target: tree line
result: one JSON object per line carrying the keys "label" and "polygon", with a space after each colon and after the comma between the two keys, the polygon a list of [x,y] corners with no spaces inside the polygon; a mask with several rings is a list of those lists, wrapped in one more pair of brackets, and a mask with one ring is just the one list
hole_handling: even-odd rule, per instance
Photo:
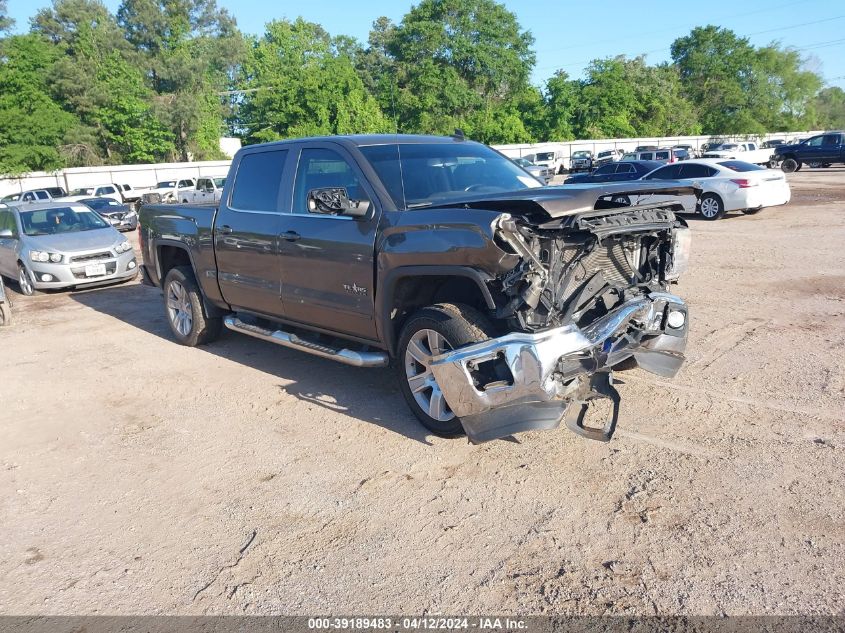
{"label": "tree line", "polygon": [[227,134],[251,143],[309,135],[386,132],[449,134],[459,127],[470,137],[490,144],[647,136],[752,134],[799,129],[845,127],[845,92],[835,87],[823,88],[820,76],[806,69],[798,51],[775,44],[757,48],[727,28],[700,26],[671,44],[671,62],[650,66],[643,57],[616,57],[593,60],[577,80],[558,70],[539,88],[530,82],[535,63],[534,38],[505,6],[492,0],[421,0],[397,24],[384,17],[376,18],[366,43],[334,34],[305,19],[270,21],[260,36],[240,32],[234,18],[214,0],[124,0],[113,15],[100,0],[56,0],[32,17],[28,34],[12,34],[4,0],[0,4],[0,173],[12,174],[70,166],[222,159],[217,139]]}

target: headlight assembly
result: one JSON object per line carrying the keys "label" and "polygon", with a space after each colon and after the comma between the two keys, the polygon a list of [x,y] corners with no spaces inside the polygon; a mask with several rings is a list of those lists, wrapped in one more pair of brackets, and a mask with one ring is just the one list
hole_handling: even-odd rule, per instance
{"label": "headlight assembly", "polygon": [[684,227],[676,228],[673,234],[672,243],[670,251],[671,255],[666,267],[664,278],[667,281],[674,281],[678,280],[681,274],[688,271],[691,247],[692,231],[688,228]]}
{"label": "headlight assembly", "polygon": [[132,246],[129,241],[123,241],[115,247],[116,253],[121,254],[132,250]]}
{"label": "headlight assembly", "polygon": [[55,253],[44,251],[38,251],[34,250],[30,252],[30,259],[34,262],[47,263],[45,262],[60,263],[63,259],[63,255],[59,253]]}

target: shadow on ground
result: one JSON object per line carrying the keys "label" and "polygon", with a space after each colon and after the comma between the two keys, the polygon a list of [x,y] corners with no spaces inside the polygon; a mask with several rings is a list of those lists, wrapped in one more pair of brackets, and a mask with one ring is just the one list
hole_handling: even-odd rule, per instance
{"label": "shadow on ground", "polygon": [[[279,378],[284,381],[278,388],[302,400],[386,429],[422,443],[429,444],[426,431],[407,409],[391,369],[365,369],[350,367],[224,330],[220,340],[195,349],[199,352],[211,354]],[[137,328],[148,334],[164,339],[174,346],[178,345],[172,338],[165,314],[160,290],[136,284],[70,294],[73,300],[89,308]]]}

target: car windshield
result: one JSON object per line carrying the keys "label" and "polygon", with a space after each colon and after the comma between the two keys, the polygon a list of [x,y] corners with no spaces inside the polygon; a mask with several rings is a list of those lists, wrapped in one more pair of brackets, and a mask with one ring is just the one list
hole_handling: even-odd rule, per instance
{"label": "car windshield", "polygon": [[517,158],[513,160],[515,161],[514,162],[522,167],[530,167],[535,165],[532,162],[527,159],[523,158]]}
{"label": "car windshield", "polygon": [[88,187],[86,188],[81,188],[75,189],[70,192],[70,196],[74,196],[93,195],[94,191],[94,187]]}
{"label": "car windshield", "polygon": [[216,187],[219,188],[223,188],[225,184],[226,180],[226,178],[214,178],[213,180]]}
{"label": "car windshield", "polygon": [[77,207],[55,207],[53,208],[19,212],[24,233],[29,236],[35,236],[52,235],[73,232],[79,232],[106,228],[110,226],[97,214],[93,210]]}
{"label": "car windshield", "polygon": [[572,158],[586,158],[590,156],[590,153],[587,151],[577,151],[572,154]]}
{"label": "car windshield", "polygon": [[156,188],[175,188],[176,186],[176,181],[164,181],[157,183]]}
{"label": "car windshield", "polygon": [[765,170],[766,168],[761,166],[743,161],[733,160],[735,161],[725,161],[717,163],[721,166],[736,172],[747,172],[752,171]]}
{"label": "car windshield", "polygon": [[536,160],[553,160],[554,158],[554,153],[552,152],[545,152],[541,153],[536,154]]}
{"label": "car windshield", "polygon": [[475,143],[412,143],[366,146],[359,147],[362,153],[378,175],[397,207],[407,209],[430,206],[440,202],[463,199],[481,194],[521,190],[543,186],[537,180],[527,174],[510,160],[486,146]]}

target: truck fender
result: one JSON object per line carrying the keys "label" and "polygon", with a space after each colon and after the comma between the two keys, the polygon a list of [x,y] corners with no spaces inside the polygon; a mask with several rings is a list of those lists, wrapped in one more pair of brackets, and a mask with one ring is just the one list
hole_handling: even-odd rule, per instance
{"label": "truck fender", "polygon": [[[179,241],[166,239],[156,239],[153,245],[155,260],[156,271],[159,282],[159,287],[163,289],[165,275],[162,271],[161,250],[162,246],[172,247],[184,252],[187,256],[196,279],[197,277],[197,268],[194,261],[193,254],[186,244]],[[211,303],[206,297],[199,279],[197,279],[197,284],[202,298],[204,314],[208,318],[215,318],[224,316],[227,312],[219,307]]]}
{"label": "truck fender", "polygon": [[493,310],[497,307],[487,284],[492,278],[487,274],[475,268],[464,266],[452,266],[424,265],[422,266],[407,266],[396,268],[388,272],[381,283],[381,291],[377,296],[376,314],[378,318],[377,327],[383,341],[391,356],[395,356],[397,338],[391,317],[394,293],[397,284],[400,280],[412,277],[458,277],[470,279],[478,288],[488,309]]}

